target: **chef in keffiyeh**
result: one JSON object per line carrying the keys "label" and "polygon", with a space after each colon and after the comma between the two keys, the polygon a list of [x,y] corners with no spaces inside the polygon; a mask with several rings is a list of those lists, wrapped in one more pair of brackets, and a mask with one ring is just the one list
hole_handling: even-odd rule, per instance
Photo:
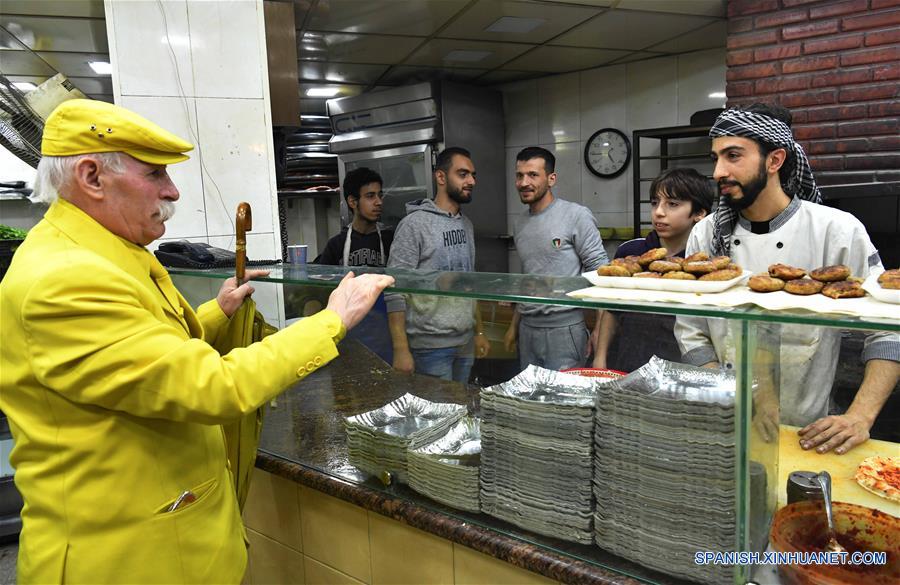
{"label": "chef in keffiyeh", "polygon": [[[711,155],[715,163],[714,177],[720,196],[717,210],[694,226],[687,244],[686,255],[701,251],[714,255],[728,255],[745,270],[764,274],[771,264],[781,263],[810,270],[839,263],[850,267],[852,275],[864,277],[884,271],[880,258],[862,223],[851,214],[820,204],[821,196],[805,153],[791,132],[791,113],[778,106],[754,104],[745,108],[732,108],[721,113],[708,133],[712,139]],[[809,326],[760,324],[754,325],[757,351],[755,358],[754,429],[765,441],[777,438],[780,424],[800,426],[799,439],[802,448],[842,454],[868,439],[870,428],[900,377],[900,334],[878,332],[866,338],[862,357],[867,369],[854,401],[846,411],[836,415],[830,392],[839,362],[840,329]],[[737,321],[679,316],[675,330],[685,362],[700,366],[736,368]]]}

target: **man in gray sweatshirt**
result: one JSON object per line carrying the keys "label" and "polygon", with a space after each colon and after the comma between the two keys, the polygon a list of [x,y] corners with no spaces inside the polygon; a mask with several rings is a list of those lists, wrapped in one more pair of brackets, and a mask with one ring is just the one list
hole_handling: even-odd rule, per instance
{"label": "man in gray sweatshirt", "polygon": [[[518,153],[516,165],[516,186],[522,203],[529,207],[518,219],[514,232],[514,240],[525,273],[534,275],[577,276],[608,262],[596,221],[590,210],[581,205],[556,198],[551,189],[556,184],[555,156],[547,150],[539,147],[528,147]],[[505,345],[510,352],[518,337],[519,361],[523,369],[530,364],[556,370],[584,366],[589,352],[590,339],[598,339],[600,313],[593,334],[588,333],[582,309],[544,304],[519,304],[505,338]]]}
{"label": "man in gray sweatshirt", "polygon": [[[420,373],[467,383],[475,357],[486,357],[490,346],[483,332],[476,301],[470,299],[438,296],[390,294],[386,296],[388,319],[394,352],[393,366],[400,371]],[[474,272],[475,256],[474,231],[471,221],[460,213],[460,206],[471,201],[475,180],[475,169],[468,150],[451,146],[437,156],[435,173],[436,195],[433,200],[426,199],[407,203],[407,216],[398,223],[391,249],[388,268],[425,269],[435,271]]]}

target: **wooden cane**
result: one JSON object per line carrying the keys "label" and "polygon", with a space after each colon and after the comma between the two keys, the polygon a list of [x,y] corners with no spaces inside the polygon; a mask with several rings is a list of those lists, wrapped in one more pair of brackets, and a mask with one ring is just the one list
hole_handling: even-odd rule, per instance
{"label": "wooden cane", "polygon": [[240,286],[245,276],[246,254],[246,232],[252,230],[252,216],[250,204],[246,202],[242,202],[238,205],[236,217],[236,245],[235,249],[236,257],[236,267],[235,273],[238,287]]}

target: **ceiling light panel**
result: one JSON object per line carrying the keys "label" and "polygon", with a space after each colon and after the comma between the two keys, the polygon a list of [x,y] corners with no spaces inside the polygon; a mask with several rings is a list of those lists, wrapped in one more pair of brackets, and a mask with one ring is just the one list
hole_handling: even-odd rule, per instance
{"label": "ceiling light panel", "polygon": [[415,66],[420,65],[436,67],[446,66],[445,56],[453,52],[486,52],[491,53],[478,61],[455,61],[461,65],[465,63],[478,68],[492,68],[497,67],[509,60],[515,58],[534,46],[525,44],[514,43],[486,42],[440,39],[432,39],[417,51],[406,61],[403,65]]}
{"label": "ceiling light panel", "polygon": [[[591,18],[602,12],[602,8],[504,0],[480,0],[456,18],[444,29],[439,33],[439,37],[445,38],[536,43],[542,43],[570,28]],[[487,30],[505,18],[511,18],[510,23],[521,21],[515,26],[522,26],[527,22],[540,22],[537,27],[528,30],[496,31]]]}
{"label": "ceiling light panel", "polygon": [[548,21],[543,18],[529,18],[509,16],[504,16],[499,18],[485,29],[486,32],[499,33],[528,33],[538,28]]}

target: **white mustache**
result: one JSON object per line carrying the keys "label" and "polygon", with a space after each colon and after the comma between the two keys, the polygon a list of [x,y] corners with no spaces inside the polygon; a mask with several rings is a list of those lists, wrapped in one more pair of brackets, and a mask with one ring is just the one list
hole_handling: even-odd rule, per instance
{"label": "white mustache", "polygon": [[176,210],[174,202],[169,201],[164,201],[159,204],[158,213],[162,222],[166,222],[174,216]]}

